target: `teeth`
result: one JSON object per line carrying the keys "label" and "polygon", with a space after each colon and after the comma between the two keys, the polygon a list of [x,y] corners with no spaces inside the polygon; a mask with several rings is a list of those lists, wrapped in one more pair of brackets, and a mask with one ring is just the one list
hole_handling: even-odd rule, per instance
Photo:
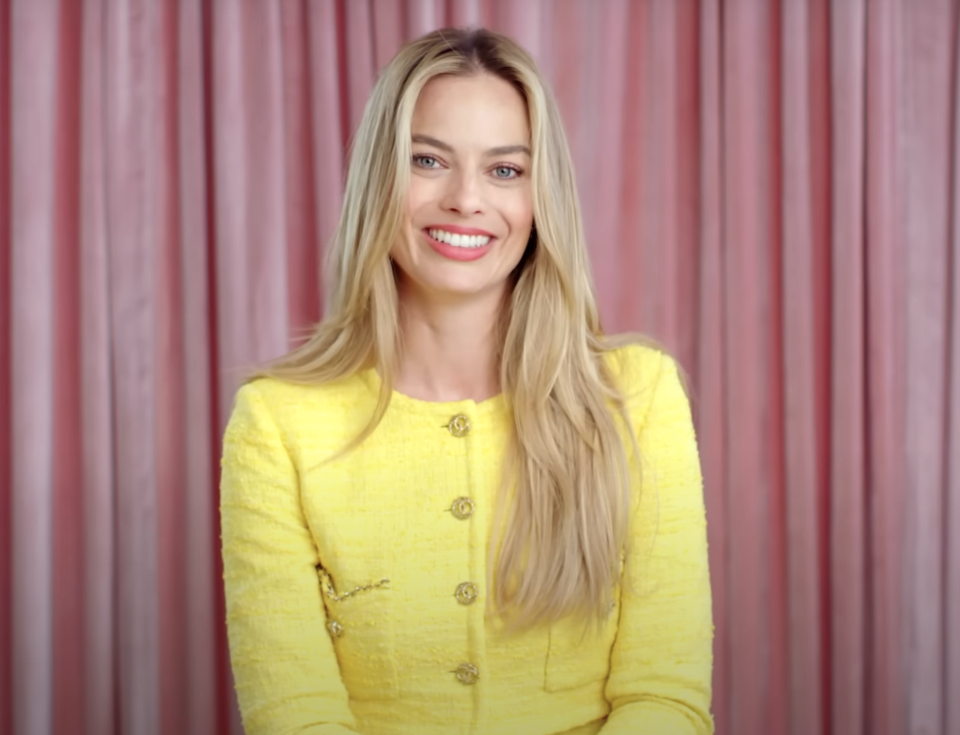
{"label": "teeth", "polygon": [[439,241],[456,247],[467,248],[476,248],[484,246],[489,242],[491,238],[487,236],[474,236],[449,233],[440,229],[430,229],[428,231],[430,236]]}

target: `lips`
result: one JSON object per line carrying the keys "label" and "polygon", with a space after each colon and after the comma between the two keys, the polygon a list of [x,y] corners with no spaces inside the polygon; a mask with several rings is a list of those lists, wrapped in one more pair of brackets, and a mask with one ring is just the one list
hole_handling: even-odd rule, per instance
{"label": "lips", "polygon": [[[445,258],[462,262],[473,261],[483,257],[491,248],[496,239],[491,233],[475,228],[469,228],[445,226],[441,227],[434,226],[422,229],[422,233],[433,250]],[[431,232],[442,231],[444,239],[452,240],[461,244],[454,244],[438,239],[432,235]],[[485,244],[481,244],[484,238],[488,238]]]}

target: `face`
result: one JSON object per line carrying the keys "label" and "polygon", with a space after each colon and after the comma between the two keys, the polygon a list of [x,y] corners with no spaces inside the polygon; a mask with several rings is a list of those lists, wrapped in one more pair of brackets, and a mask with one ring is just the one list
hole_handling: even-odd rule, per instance
{"label": "face", "polygon": [[411,173],[404,232],[390,253],[399,269],[400,291],[415,289],[428,298],[465,298],[504,293],[509,277],[524,253],[534,223],[530,178],[530,134],[526,104],[520,93],[508,82],[488,73],[465,77],[447,75],[433,78],[421,91],[413,116]]}

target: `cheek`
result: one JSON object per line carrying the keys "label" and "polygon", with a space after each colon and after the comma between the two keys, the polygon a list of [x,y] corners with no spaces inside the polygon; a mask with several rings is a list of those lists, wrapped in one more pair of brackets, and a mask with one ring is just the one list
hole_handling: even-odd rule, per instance
{"label": "cheek", "polygon": [[[530,193],[525,193],[524,195],[516,198],[510,203],[510,207],[504,210],[504,214],[508,220],[511,230],[516,233],[521,234],[527,233],[533,227],[533,208],[532,197]],[[527,237],[523,237],[524,241]]]}
{"label": "cheek", "polygon": [[421,211],[435,199],[435,193],[430,182],[418,177],[412,176],[408,188],[406,200],[406,209],[408,222],[414,222]]}
{"label": "cheek", "polygon": [[405,208],[405,220],[400,236],[393,246],[391,254],[398,262],[405,259],[404,252],[410,248],[417,225],[418,215],[429,201],[429,195],[422,183],[414,177],[410,182],[407,193]]}

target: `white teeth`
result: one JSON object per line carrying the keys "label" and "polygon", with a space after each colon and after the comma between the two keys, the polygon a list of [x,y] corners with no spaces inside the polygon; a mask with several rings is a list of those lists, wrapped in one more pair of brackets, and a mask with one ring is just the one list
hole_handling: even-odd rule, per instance
{"label": "white teeth", "polygon": [[427,231],[431,237],[439,241],[456,247],[467,248],[476,248],[484,246],[489,242],[491,238],[487,236],[474,236],[449,233],[440,229],[431,229]]}

